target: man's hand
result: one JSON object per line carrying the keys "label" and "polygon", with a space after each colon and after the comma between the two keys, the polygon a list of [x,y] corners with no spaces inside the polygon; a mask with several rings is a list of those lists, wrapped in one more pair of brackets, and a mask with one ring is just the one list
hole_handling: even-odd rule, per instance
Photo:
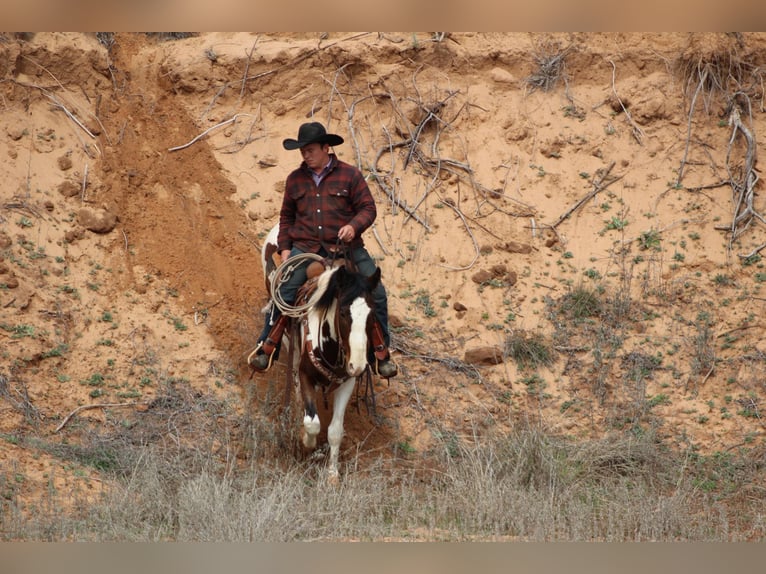
{"label": "man's hand", "polygon": [[284,250],[280,253],[281,259],[283,263],[290,257],[291,250],[287,249],[289,250]]}
{"label": "man's hand", "polygon": [[338,235],[339,239],[347,243],[351,241],[355,238],[355,230],[351,225],[347,224],[340,228]]}

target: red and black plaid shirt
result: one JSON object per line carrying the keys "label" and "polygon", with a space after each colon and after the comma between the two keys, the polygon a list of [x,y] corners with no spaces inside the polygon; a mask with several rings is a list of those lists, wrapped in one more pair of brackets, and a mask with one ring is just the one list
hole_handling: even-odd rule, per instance
{"label": "red and black plaid shirt", "polygon": [[331,160],[328,173],[318,186],[314,183],[310,170],[304,162],[287,177],[280,217],[278,248],[280,252],[296,247],[302,251],[316,253],[322,245],[332,247],[336,244],[339,229],[348,223],[355,229],[355,238],[349,245],[353,247],[363,246],[362,233],[371,226],[377,215],[375,202],[360,170],[353,166],[338,159],[335,154],[330,154]]}

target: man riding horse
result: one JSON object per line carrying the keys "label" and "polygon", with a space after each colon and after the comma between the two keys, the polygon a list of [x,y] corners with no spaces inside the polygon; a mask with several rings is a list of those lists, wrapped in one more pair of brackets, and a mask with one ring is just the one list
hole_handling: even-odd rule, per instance
{"label": "man riding horse", "polygon": [[[339,244],[361,274],[370,277],[378,268],[364,246],[362,233],[371,226],[377,215],[375,203],[361,171],[355,167],[338,159],[329,147],[342,144],[344,140],[339,135],[327,133],[322,123],[311,122],[300,125],[297,139],[285,139],[282,146],[287,150],[300,150],[303,161],[299,167],[288,175],[279,219],[278,252],[282,262],[298,254],[312,253],[328,258],[338,256]],[[373,291],[375,317],[369,361],[378,375],[385,378],[393,377],[399,372],[396,364],[391,360],[389,351],[390,341],[387,295],[383,285],[380,281]],[[256,347],[248,357],[248,362],[254,369],[262,371],[268,369],[277,355],[288,317],[282,314],[277,306],[272,305]],[[294,305],[300,286],[306,281],[308,261],[296,269],[280,288],[280,295],[284,303]]]}

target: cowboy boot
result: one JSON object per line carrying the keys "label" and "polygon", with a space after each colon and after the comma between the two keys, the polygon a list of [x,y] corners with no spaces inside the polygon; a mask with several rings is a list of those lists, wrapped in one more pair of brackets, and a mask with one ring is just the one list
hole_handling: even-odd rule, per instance
{"label": "cowboy boot", "polygon": [[373,365],[375,373],[381,377],[386,378],[395,377],[398,373],[398,367],[395,362],[391,359],[389,350],[385,343],[382,327],[376,317],[373,322],[371,338],[372,342],[374,360]]}
{"label": "cowboy boot", "polygon": [[289,319],[287,315],[280,315],[264,340],[258,342],[257,346],[250,354],[247,359],[248,364],[254,369],[260,371],[268,370],[278,355],[282,335]]}

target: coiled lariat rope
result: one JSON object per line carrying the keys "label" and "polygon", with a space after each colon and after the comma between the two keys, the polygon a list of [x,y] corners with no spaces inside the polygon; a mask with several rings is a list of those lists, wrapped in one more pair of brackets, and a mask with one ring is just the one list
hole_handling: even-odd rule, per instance
{"label": "coiled lariat rope", "polygon": [[291,317],[303,317],[310,307],[308,303],[300,305],[293,305],[286,303],[282,297],[280,290],[281,285],[287,281],[298,266],[309,260],[324,262],[324,258],[317,254],[313,253],[302,253],[294,256],[281,263],[274,273],[270,283],[272,299],[277,308],[285,315]]}

